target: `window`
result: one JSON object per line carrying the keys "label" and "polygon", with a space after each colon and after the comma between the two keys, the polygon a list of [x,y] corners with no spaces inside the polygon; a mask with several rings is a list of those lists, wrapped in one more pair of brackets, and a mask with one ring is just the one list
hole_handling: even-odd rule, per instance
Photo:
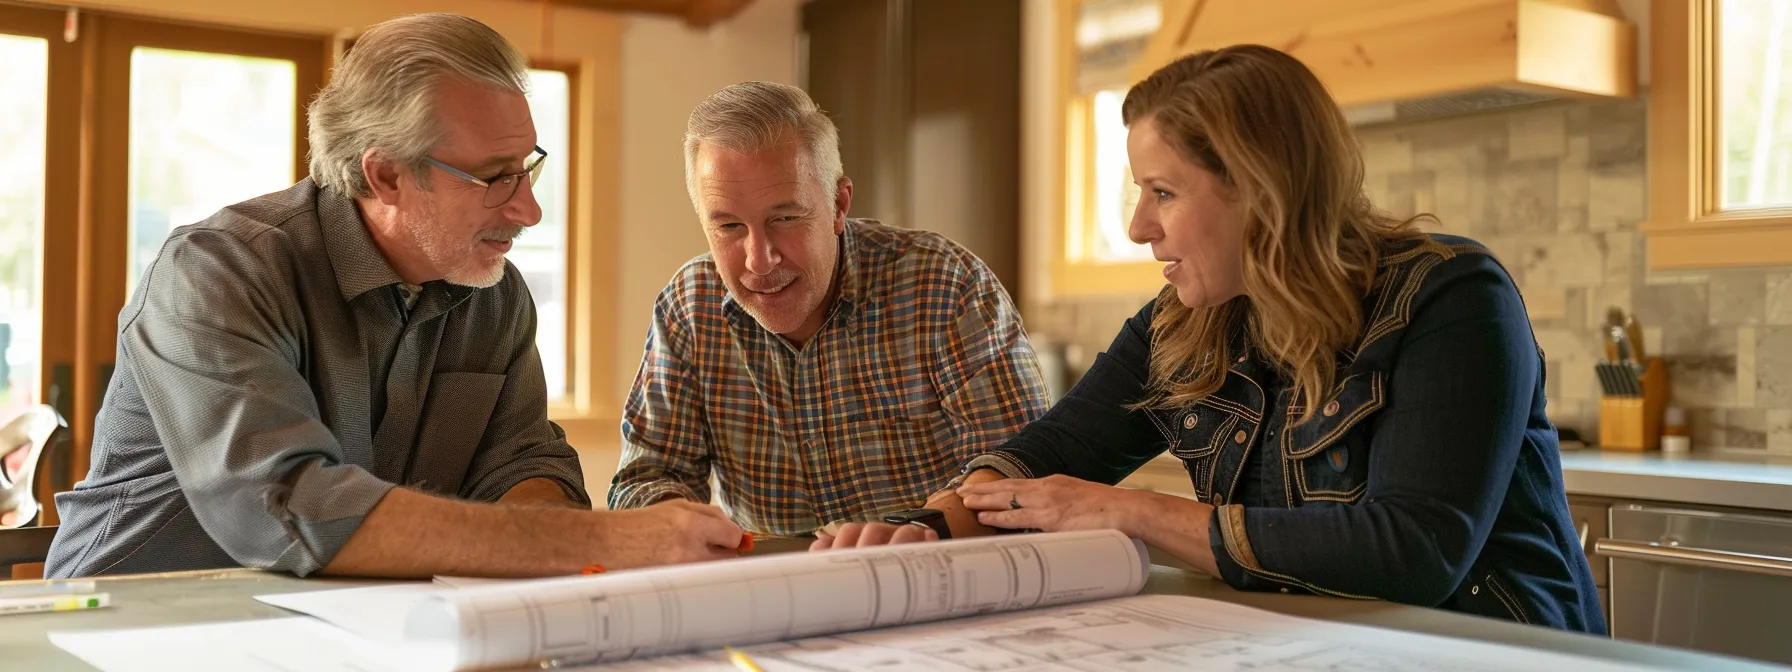
{"label": "window", "polygon": [[1792,263],[1792,4],[1778,0],[1652,0],[1651,13],[1649,144],[1650,213],[1642,231],[1648,236],[1648,263],[1652,270],[1780,265]]}
{"label": "window", "polygon": [[1153,261],[1149,246],[1131,242],[1128,231],[1140,189],[1134,184],[1126,147],[1128,130],[1121,120],[1121,105],[1138,74],[1134,71],[1163,19],[1159,0],[1086,0],[1058,4],[1059,40],[1068,61],[1060,87],[1064,108],[1064,213],[1053,275],[1054,292],[1075,294],[1150,291],[1162,285],[1161,266]]}
{"label": "window", "polygon": [[125,292],[128,297],[173,228],[204,220],[225,206],[288,187],[295,181],[296,69],[293,61],[202,52],[139,47],[132,50],[130,61],[130,166],[129,241]]}
{"label": "window", "polygon": [[550,158],[545,170],[533,185],[534,194],[542,210],[542,221],[517,239],[509,256],[512,262],[523,274],[535,303],[537,315],[536,341],[544,369],[549,400],[564,399],[570,393],[569,318],[569,272],[570,170],[573,165],[570,136],[571,98],[570,76],[564,71],[536,69],[530,71],[529,104],[540,146]]}
{"label": "window", "polygon": [[[36,37],[0,34],[0,73],[0,111],[0,240],[7,241],[0,249],[0,424],[9,421],[37,402],[40,388],[42,304],[45,167],[48,97],[48,40]],[[15,472],[20,465],[7,464]]]}
{"label": "window", "polygon": [[1718,15],[1718,78],[1722,159],[1721,168],[1722,208],[1728,210],[1792,207],[1792,4],[1781,0],[1722,0]]}

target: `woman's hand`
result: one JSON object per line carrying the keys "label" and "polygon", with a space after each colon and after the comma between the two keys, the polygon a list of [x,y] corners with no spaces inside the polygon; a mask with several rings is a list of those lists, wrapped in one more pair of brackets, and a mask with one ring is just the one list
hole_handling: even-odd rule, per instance
{"label": "woman's hand", "polygon": [[1139,491],[1098,484],[1062,475],[1054,475],[1041,479],[1010,479],[965,485],[958,490],[967,508],[978,511],[978,521],[987,526],[1011,529],[1035,529],[1050,532],[1101,529],[1116,529],[1130,536],[1139,536],[1142,532],[1138,523],[1144,510]]}

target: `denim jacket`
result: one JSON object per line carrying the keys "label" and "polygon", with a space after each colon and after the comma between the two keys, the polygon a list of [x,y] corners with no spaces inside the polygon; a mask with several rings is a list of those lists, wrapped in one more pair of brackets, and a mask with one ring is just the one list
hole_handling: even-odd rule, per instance
{"label": "denim jacket", "polygon": [[[1061,474],[1112,485],[1166,450],[1184,463],[1197,498],[1216,507],[1208,524],[1212,549],[1223,579],[1235,588],[1388,600],[1576,631],[1605,633],[1606,625],[1591,572],[1570,517],[1562,479],[1556,430],[1545,415],[1544,362],[1514,282],[1488,251],[1467,238],[1438,235],[1387,253],[1364,304],[1363,335],[1342,353],[1335,385],[1306,422],[1276,367],[1254,351],[1233,361],[1220,390],[1190,407],[1166,411],[1128,411],[1145,392],[1154,301],[1128,320],[1111,346],[1060,403],[1000,448],[968,461],[966,470],[989,467],[1019,479]],[[1157,302],[1176,300],[1168,290]]]}

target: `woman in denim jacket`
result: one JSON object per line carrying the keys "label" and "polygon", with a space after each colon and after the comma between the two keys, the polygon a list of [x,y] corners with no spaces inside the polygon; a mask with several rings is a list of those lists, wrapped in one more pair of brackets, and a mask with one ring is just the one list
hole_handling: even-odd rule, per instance
{"label": "woman in denim jacket", "polygon": [[[1113,528],[1166,550],[1238,588],[1380,599],[1593,633],[1606,631],[1595,583],[1567,509],[1555,430],[1545,413],[1544,362],[1513,281],[1486,249],[1464,238],[1422,234],[1411,220],[1392,219],[1365,200],[1362,161],[1346,121],[1315,76],[1294,58],[1265,47],[1242,46],[1184,56],[1133,87],[1123,105],[1132,173],[1142,192],[1129,233],[1163,262],[1168,288],[1124,325],[1111,346],[1061,402],[1000,448],[969,460],[963,486],[937,494],[927,506],[947,511],[953,537],[989,532],[985,527],[1054,531]],[[1182,459],[1198,500],[1111,486],[1165,450]],[[823,536],[817,548],[880,542],[893,533],[874,524]]]}

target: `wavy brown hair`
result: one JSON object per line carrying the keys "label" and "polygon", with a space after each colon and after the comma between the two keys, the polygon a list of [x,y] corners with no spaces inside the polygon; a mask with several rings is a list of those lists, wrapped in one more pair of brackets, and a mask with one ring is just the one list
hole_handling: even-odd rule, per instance
{"label": "wavy brown hair", "polygon": [[1335,383],[1339,351],[1351,345],[1364,327],[1363,301],[1373,284],[1383,252],[1392,244],[1422,237],[1413,220],[1398,220],[1375,208],[1364,193],[1364,169],[1357,142],[1344,116],[1316,76],[1294,57],[1265,46],[1241,45],[1188,54],[1159,69],[1130,89],[1121,110],[1127,126],[1148,120],[1182,158],[1217,175],[1244,219],[1243,295],[1210,309],[1182,306],[1172,289],[1158,296],[1152,324],[1148,393],[1139,408],[1184,408],[1218,390],[1234,357],[1234,335],[1273,361],[1292,384],[1305,421]]}

